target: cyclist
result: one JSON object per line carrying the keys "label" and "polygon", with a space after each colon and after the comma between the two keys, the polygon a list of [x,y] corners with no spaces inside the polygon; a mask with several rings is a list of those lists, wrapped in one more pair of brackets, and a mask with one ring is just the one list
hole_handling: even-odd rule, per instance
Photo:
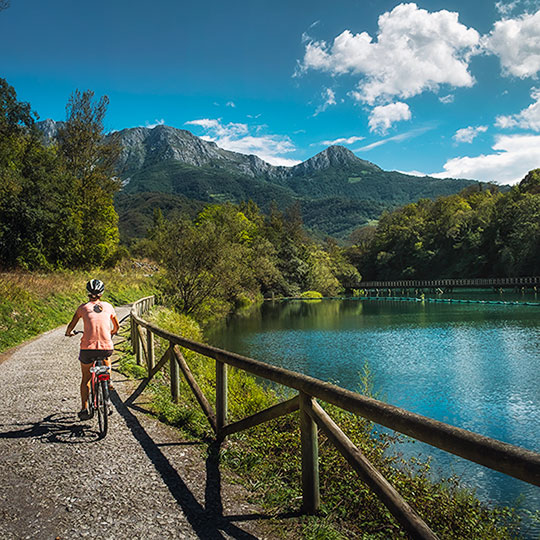
{"label": "cyclist", "polygon": [[111,304],[100,300],[105,288],[102,281],[93,278],[86,285],[89,301],[79,306],[65,332],[65,336],[74,336],[73,331],[79,319],[83,319],[84,330],[80,345],[80,352],[79,357],[82,377],[80,386],[81,404],[81,409],[78,415],[81,420],[86,420],[90,418],[88,407],[89,384],[91,379],[90,369],[96,357],[104,358],[105,363],[110,367],[110,356],[112,355],[114,346],[111,338],[119,331],[119,323],[114,308]]}

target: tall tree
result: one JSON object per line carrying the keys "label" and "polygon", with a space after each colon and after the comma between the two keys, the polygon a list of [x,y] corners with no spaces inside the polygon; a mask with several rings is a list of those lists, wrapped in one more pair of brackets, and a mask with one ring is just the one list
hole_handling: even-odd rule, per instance
{"label": "tall tree", "polygon": [[103,122],[109,101],[105,96],[96,101],[93,92],[89,90],[82,92],[75,90],[66,106],[67,120],[58,132],[58,150],[66,171],[72,178],[72,206],[79,225],[80,236],[76,246],[76,254],[79,264],[88,266],[105,264],[113,258],[119,241],[118,226],[118,217],[113,205],[113,195],[122,186],[115,174],[115,167],[120,151],[120,146],[114,137],[105,138]]}

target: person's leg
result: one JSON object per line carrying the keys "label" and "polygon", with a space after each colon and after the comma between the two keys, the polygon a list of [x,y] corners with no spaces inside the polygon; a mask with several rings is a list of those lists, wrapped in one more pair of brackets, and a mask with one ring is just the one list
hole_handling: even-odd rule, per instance
{"label": "person's leg", "polygon": [[[111,358],[111,356],[109,356],[104,358],[104,363],[108,366],[110,370],[110,374],[112,375]],[[109,382],[109,389],[112,390],[115,388],[113,387],[112,378]]]}
{"label": "person's leg", "polygon": [[89,385],[91,378],[90,367],[91,369],[92,364],[86,364],[80,361],[81,371],[81,383],[80,387],[81,401],[81,410],[86,410],[88,405]]}

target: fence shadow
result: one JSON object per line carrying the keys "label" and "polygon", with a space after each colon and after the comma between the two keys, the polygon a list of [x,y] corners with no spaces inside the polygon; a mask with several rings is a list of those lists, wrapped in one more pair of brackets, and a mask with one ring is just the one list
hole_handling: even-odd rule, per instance
{"label": "fence shadow", "polygon": [[[177,471],[160,449],[160,445],[156,444],[141,424],[132,409],[137,409],[129,402],[123,403],[117,393],[113,392],[111,397],[118,412],[122,417],[161,477],[163,481],[181,508],[188,521],[197,535],[201,538],[212,540],[231,537],[240,540],[246,540],[257,539],[252,534],[241,529],[232,521],[241,521],[244,516],[224,516],[221,495],[221,477],[219,469],[219,456],[218,447],[211,448],[208,454],[206,465],[207,476],[205,490],[205,507],[198,501]],[[250,516],[245,516],[246,521],[250,520]]]}

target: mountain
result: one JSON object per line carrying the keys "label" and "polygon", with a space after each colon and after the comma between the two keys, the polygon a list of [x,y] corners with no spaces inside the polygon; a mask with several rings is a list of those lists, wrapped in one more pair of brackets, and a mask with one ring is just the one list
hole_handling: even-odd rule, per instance
{"label": "mountain", "polygon": [[[122,149],[118,165],[118,173],[123,182],[123,188],[117,197],[122,236],[140,236],[151,222],[152,207],[143,201],[151,200],[165,212],[185,211],[190,199],[197,208],[206,203],[240,202],[251,199],[266,210],[273,200],[281,210],[296,203],[300,203],[306,226],[317,234],[344,237],[356,228],[378,218],[383,211],[425,198],[432,198],[457,192],[477,182],[470,180],[444,179],[412,176],[393,171],[385,171],[373,163],[361,159],[343,146],[331,146],[307,160],[292,167],[274,166],[253,155],[247,155],[222,149],[213,142],[199,138],[188,131],[161,125],[153,128],[128,128],[110,135],[119,139]],[[54,121],[48,120],[39,124],[48,137],[54,137],[55,131]]]}

